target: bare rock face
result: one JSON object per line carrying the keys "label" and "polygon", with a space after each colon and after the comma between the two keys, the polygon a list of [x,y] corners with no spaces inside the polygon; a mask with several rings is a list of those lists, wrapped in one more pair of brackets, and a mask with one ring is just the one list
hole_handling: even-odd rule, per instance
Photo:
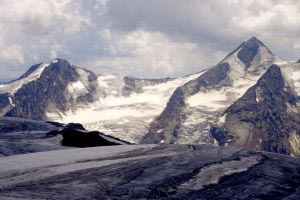
{"label": "bare rock face", "polygon": [[206,146],[176,145],[165,145],[161,146],[151,145],[124,145],[120,146],[83,149],[74,149],[30,154],[14,157],[0,158],[0,199],[125,199],[226,199],[230,200],[245,199],[300,199],[300,160],[291,157],[273,153],[257,152],[232,148],[214,148]]}
{"label": "bare rock face", "polygon": [[[23,85],[9,98],[11,98],[10,102],[6,100],[6,105],[13,108],[4,110],[4,103],[0,102],[0,108],[5,116],[16,117],[39,120],[48,120],[47,112],[62,112],[70,109],[76,104],[92,102],[93,100],[97,98],[98,93],[97,77],[94,73],[71,65],[66,60],[58,59],[56,61],[48,64],[38,78]],[[37,69],[41,64],[33,66],[23,75],[15,81],[25,79],[33,73],[35,73]],[[79,82],[81,89],[85,91],[77,94],[72,87],[72,84]],[[3,101],[8,98],[0,98]]]}
{"label": "bare rock face", "polygon": [[212,135],[218,140],[219,144],[229,146],[234,146],[258,150],[261,150],[293,155],[298,156],[300,155],[300,115],[298,111],[299,107],[297,103],[298,98],[294,91],[286,82],[279,67],[273,64],[264,75],[260,78],[256,84],[252,87],[238,100],[227,109],[224,114],[225,122],[221,128],[212,128]]}

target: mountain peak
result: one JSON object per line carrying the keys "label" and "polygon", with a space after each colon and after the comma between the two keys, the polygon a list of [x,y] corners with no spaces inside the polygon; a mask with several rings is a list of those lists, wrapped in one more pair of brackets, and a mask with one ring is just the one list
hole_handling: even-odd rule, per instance
{"label": "mountain peak", "polygon": [[232,52],[227,55],[219,64],[226,63],[228,63],[232,68],[236,68],[236,70],[241,71],[256,71],[258,67],[268,68],[273,62],[276,57],[275,56],[264,44],[264,43],[255,37],[251,37],[251,38],[241,44]]}
{"label": "mountain peak", "polygon": [[257,44],[261,46],[265,46],[263,42],[254,36],[255,37],[252,37],[245,42],[245,44]]}

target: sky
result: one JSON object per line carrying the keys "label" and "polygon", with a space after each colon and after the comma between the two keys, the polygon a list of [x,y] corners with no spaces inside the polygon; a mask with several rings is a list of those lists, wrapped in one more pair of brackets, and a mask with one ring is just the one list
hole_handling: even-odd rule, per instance
{"label": "sky", "polygon": [[8,80],[18,77],[34,64],[42,62],[48,62],[56,58],[65,58],[72,64],[87,68],[97,73],[114,73],[146,78],[175,77],[197,72],[216,64],[228,53],[235,49],[239,44],[253,36],[255,36],[262,41],[280,58],[286,60],[298,60],[300,56],[300,1],[295,0],[157,0],[23,0],[0,0],[0,80]]}

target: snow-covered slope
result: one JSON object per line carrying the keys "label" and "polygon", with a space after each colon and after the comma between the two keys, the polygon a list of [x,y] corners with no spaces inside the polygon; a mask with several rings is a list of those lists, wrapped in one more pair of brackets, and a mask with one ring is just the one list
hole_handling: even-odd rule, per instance
{"label": "snow-covered slope", "polygon": [[16,118],[0,117],[0,157],[6,156],[36,152],[48,151],[52,150],[65,149],[60,143],[63,138],[61,135],[52,135],[46,134],[54,130],[62,129],[62,125],[61,127],[52,123],[45,122],[25,119]]}
{"label": "snow-covered slope", "polygon": [[16,80],[5,84],[0,84],[0,94],[5,93],[9,93],[13,94],[17,92],[17,90],[21,88],[26,84],[31,83],[29,82],[34,81],[39,78],[46,67],[49,66],[49,63],[40,63],[38,67],[34,66],[30,69],[27,71],[31,71],[33,67],[34,68],[35,68],[33,72],[30,73],[26,76],[23,75],[23,76]]}
{"label": "snow-covered slope", "polygon": [[151,125],[148,133],[142,141],[144,143],[183,143],[216,144],[209,132],[212,125],[217,123],[223,111],[246,92],[264,73],[271,64],[280,61],[262,42],[255,38],[251,39],[243,43],[234,51],[227,56],[218,64],[199,76],[198,78],[185,84],[176,90],[172,96],[165,110]]}
{"label": "snow-covered slope", "polygon": [[205,199],[279,199],[299,199],[300,181],[300,160],[287,156],[263,152],[259,152],[237,149],[212,148],[207,146],[175,145],[133,145],[129,146],[123,145],[122,146],[63,150],[5,157],[0,159],[0,199],[98,199]]}
{"label": "snow-covered slope", "polygon": [[96,131],[88,131],[83,128],[81,124],[63,124],[55,122],[49,122],[7,117],[0,117],[0,157],[21,154],[54,150],[65,149],[71,147],[85,147],[104,146],[123,145],[128,143]]}
{"label": "snow-covered slope", "polygon": [[13,116],[35,119],[43,119],[67,123],[73,122],[82,123],[88,130],[97,130],[124,140],[135,143],[180,143],[220,145],[211,134],[211,128],[226,122],[226,115],[223,115],[229,107],[238,101],[266,72],[271,65],[275,64],[279,66],[286,81],[295,94],[299,96],[300,80],[299,63],[283,61],[279,59],[260,41],[256,38],[252,38],[242,44],[216,65],[198,73],[179,78],[145,79],[108,74],[95,75],[92,71],[70,65],[66,60],[58,59],[53,63],[35,65],[17,80],[0,86],[0,115]]}
{"label": "snow-covered slope", "polygon": [[84,107],[68,111],[60,114],[62,117],[61,122],[67,123],[72,122],[82,123],[88,130],[98,130],[110,135],[117,137],[130,142],[139,142],[146,132],[152,120],[161,113],[173,92],[178,87],[179,87],[185,83],[196,78],[204,72],[199,73],[167,81],[162,81],[157,80],[157,82],[152,81],[150,85],[144,79],[142,85],[137,91],[123,92],[126,84],[122,76],[110,75],[102,75],[98,77],[99,86],[101,94],[104,94],[97,100],[90,104],[86,104]]}
{"label": "snow-covered slope", "polygon": [[169,98],[175,89],[185,83],[198,77],[201,73],[191,75],[174,79],[169,78],[161,79],[141,79],[110,74],[103,74],[97,76],[91,71],[71,65],[65,60],[61,59],[57,59],[49,63],[44,63],[32,66],[27,72],[18,79],[9,83],[0,85],[0,115],[41,120],[47,120],[68,123],[74,122],[81,123],[89,130],[97,130],[116,137],[132,142],[139,142],[146,132],[150,123],[164,108]]}
{"label": "snow-covered slope", "polygon": [[295,156],[300,156],[300,120],[299,87],[297,87],[300,77],[299,75],[300,65],[295,63],[288,66],[282,66],[272,65],[262,77],[240,98],[227,108],[223,115],[223,120],[217,126],[213,128],[212,134],[218,141],[220,145],[233,146],[257,150],[261,150],[287,154]]}

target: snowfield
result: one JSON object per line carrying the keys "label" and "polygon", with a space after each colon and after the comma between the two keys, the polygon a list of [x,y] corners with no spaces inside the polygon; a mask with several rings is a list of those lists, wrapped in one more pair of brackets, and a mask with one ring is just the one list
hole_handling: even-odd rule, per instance
{"label": "snowfield", "polygon": [[144,86],[142,87],[140,92],[133,92],[128,96],[122,94],[122,89],[124,85],[123,77],[112,75],[101,75],[98,79],[100,91],[107,95],[98,99],[99,100],[79,108],[74,111],[72,110],[60,114],[63,118],[58,121],[65,123],[75,122],[78,123],[82,123],[87,130],[98,130],[105,133],[133,143],[138,143],[145,134],[151,121],[163,111],[170,97],[176,88],[191,80],[193,80],[205,72],[199,73],[175,79],[167,82]]}
{"label": "snowfield", "polygon": [[272,199],[276,197],[298,199],[300,186],[300,160],[291,157],[276,154],[235,149],[214,148],[206,146],[176,145],[122,145],[115,147],[103,147],[80,149],[72,149],[13,156],[0,158],[0,199],[218,199],[222,198],[239,199],[259,198],[266,197]]}

